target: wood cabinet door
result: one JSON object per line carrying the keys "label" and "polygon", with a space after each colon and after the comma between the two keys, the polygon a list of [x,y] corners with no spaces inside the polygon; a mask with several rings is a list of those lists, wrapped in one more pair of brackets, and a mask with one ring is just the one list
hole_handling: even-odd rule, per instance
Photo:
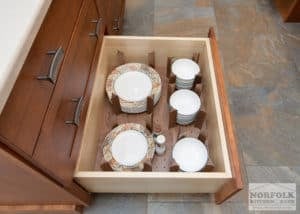
{"label": "wood cabinet door", "polygon": [[1,210],[1,205],[7,205],[5,206],[13,205],[54,204],[81,204],[83,203],[73,195],[51,180],[31,167],[20,159],[14,154],[7,150],[5,150],[0,144],[0,191],[1,189],[0,198],[0,213],[4,213]]}
{"label": "wood cabinet door", "polygon": [[60,69],[65,57],[65,53],[75,25],[83,0],[74,0],[71,4],[69,0],[53,0],[51,5],[45,18],[17,80],[0,117],[0,140],[19,152],[32,156],[35,146],[45,114],[59,75]]}
{"label": "wood cabinet door", "polygon": [[107,27],[107,33],[111,35],[117,35],[122,33],[123,19],[125,8],[125,0],[109,0],[107,4]]}
{"label": "wood cabinet door", "polygon": [[71,42],[70,50],[66,55],[66,60],[62,68],[61,74],[55,90],[44,121],[33,157],[35,161],[51,174],[62,184],[69,185],[72,180],[75,166],[77,158],[73,157],[76,152],[73,148],[80,148],[73,144],[77,129],[81,125],[81,112],[85,102],[84,93],[89,76],[97,44],[102,41],[104,31],[101,14],[99,14],[94,0],[86,0],[83,7],[78,24]]}

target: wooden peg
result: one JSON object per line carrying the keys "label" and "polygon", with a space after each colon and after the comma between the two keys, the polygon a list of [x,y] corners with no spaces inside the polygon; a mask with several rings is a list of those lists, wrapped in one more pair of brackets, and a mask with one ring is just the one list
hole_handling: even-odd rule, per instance
{"label": "wooden peg", "polygon": [[186,133],[183,132],[181,126],[178,126],[177,140],[178,141],[186,137]]}
{"label": "wooden peg", "polygon": [[107,171],[113,171],[113,170],[109,164],[108,162],[105,162],[100,165],[100,166],[102,170]]}
{"label": "wooden peg", "polygon": [[171,158],[170,164],[169,171],[173,172],[177,172],[179,170],[179,166],[178,165],[172,157]]}
{"label": "wooden peg", "polygon": [[153,126],[152,124],[153,129],[153,133],[161,133],[162,131],[161,125],[158,123],[154,121],[153,122]]}
{"label": "wooden peg", "polygon": [[197,115],[195,123],[195,127],[199,128],[201,130],[206,117],[206,112],[205,112],[202,110],[200,110]]}
{"label": "wooden peg", "polygon": [[175,127],[177,122],[176,123],[177,119],[177,110],[174,109],[170,111],[169,114],[169,128],[171,128]]}
{"label": "wooden peg", "polygon": [[175,84],[168,84],[168,90],[167,95],[168,101],[170,97],[175,90]]}
{"label": "wooden peg", "polygon": [[198,74],[197,76],[196,74],[195,81],[194,79],[192,90],[194,90],[195,91],[198,86],[198,84],[199,86],[202,81],[202,77]]}
{"label": "wooden peg", "polygon": [[125,57],[123,52],[119,50],[117,50],[117,55],[116,53],[117,57],[117,66],[125,64]]}
{"label": "wooden peg", "polygon": [[148,159],[145,163],[144,161],[144,166],[143,171],[152,171],[152,164]]}
{"label": "wooden peg", "polygon": [[111,100],[113,111],[116,113],[114,114],[119,114],[121,113],[121,109],[120,102],[118,95],[117,95],[113,93],[112,96]]}
{"label": "wooden peg", "polygon": [[153,114],[147,114],[146,119],[146,128],[151,132],[153,132],[153,125],[154,127],[153,120]]}
{"label": "wooden peg", "polygon": [[149,114],[153,112],[154,104],[153,97],[152,96],[148,96],[147,99],[147,113]]}
{"label": "wooden peg", "polygon": [[200,95],[200,99],[201,97],[203,86],[202,84],[194,84],[193,90],[198,94],[199,97]]}
{"label": "wooden peg", "polygon": [[155,68],[155,52],[154,51],[149,53],[148,54],[148,65],[153,68]]}
{"label": "wooden peg", "polygon": [[174,57],[168,57],[167,60],[167,77],[170,77],[171,72],[172,74],[171,70],[171,66],[174,60]]}
{"label": "wooden peg", "polygon": [[207,140],[206,142],[207,137],[204,133],[200,133],[198,137],[198,138],[202,143],[203,141],[203,143],[207,148]]}
{"label": "wooden peg", "polygon": [[198,64],[199,62],[200,53],[198,52],[197,52],[193,53],[193,55],[192,60]]}
{"label": "wooden peg", "polygon": [[168,82],[171,84],[176,83],[176,77],[172,72],[169,76]]}
{"label": "wooden peg", "polygon": [[206,172],[210,172],[214,170],[215,168],[215,166],[212,160],[210,159],[212,158],[208,158],[208,160],[206,166],[200,171]]}

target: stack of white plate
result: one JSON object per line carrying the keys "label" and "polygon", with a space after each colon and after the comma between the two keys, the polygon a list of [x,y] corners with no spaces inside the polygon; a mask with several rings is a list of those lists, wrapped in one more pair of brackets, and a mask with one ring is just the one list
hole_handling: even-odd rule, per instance
{"label": "stack of white plate", "polygon": [[106,83],[106,91],[110,101],[113,93],[117,95],[120,99],[121,111],[128,113],[139,113],[143,112],[147,110],[147,97],[149,96],[153,97],[154,104],[158,103],[161,93],[161,80],[159,74],[152,68],[144,64],[138,63],[130,63],[119,66],[108,76]]}
{"label": "stack of white plate", "polygon": [[196,75],[200,72],[200,68],[199,65],[192,60],[183,58],[181,59],[179,59],[175,60],[171,67],[172,74],[173,73],[176,77],[176,88],[179,89],[191,89],[193,86]]}
{"label": "stack of white plate", "polygon": [[207,163],[208,159],[208,152],[206,146],[199,140],[195,138],[188,137],[182,139],[177,142],[173,148],[172,156],[175,161],[178,165],[180,170],[182,171],[189,172],[195,172],[199,171],[204,168]]}
{"label": "stack of white plate", "polygon": [[173,109],[177,110],[177,123],[183,125],[187,125],[193,122],[194,121],[201,106],[201,101],[198,95],[194,92],[190,90],[185,89],[181,89],[176,91],[171,95],[170,100],[170,105]]}
{"label": "stack of white plate", "polygon": [[103,149],[103,155],[106,162],[110,165],[113,170],[118,171],[139,171],[143,170],[144,163],[152,160],[155,150],[155,145],[152,134],[143,126],[139,124],[133,123],[126,123],[118,126],[108,133],[104,140]]}

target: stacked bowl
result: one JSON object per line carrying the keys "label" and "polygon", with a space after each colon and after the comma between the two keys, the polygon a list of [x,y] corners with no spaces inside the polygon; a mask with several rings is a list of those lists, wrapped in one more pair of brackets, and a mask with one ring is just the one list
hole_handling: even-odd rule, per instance
{"label": "stacked bowl", "polygon": [[182,58],[174,61],[171,67],[172,74],[173,73],[176,77],[176,88],[179,89],[191,89],[193,86],[196,75],[197,75],[200,73],[200,69],[199,65],[192,60],[190,59]]}
{"label": "stacked bowl", "polygon": [[199,97],[196,93],[191,90],[183,89],[182,89],[175,91],[170,97],[170,104],[171,108],[177,110],[177,115],[176,122],[181,125],[187,125],[193,122],[194,121],[201,106],[201,101]]}

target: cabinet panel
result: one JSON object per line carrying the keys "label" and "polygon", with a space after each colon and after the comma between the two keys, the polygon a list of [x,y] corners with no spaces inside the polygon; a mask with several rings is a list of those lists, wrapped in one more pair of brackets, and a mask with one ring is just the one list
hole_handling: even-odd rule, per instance
{"label": "cabinet panel", "polygon": [[44,204],[49,203],[56,204],[54,203],[60,204],[64,203],[68,204],[73,203],[80,204],[80,201],[61,187],[23,162],[8,151],[7,151],[0,147],[0,187],[1,191],[0,198],[0,205],[9,205],[24,204],[22,205],[31,204]]}
{"label": "cabinet panel", "polygon": [[80,114],[85,101],[83,96],[88,79],[97,43],[101,42],[104,31],[102,24],[102,19],[93,0],[88,0],[83,7],[82,13],[70,47],[69,53],[66,57],[66,61],[62,68],[61,75],[59,79],[47,112],[45,118],[33,157],[44,168],[54,174],[57,179],[64,184],[69,183],[72,179],[73,174],[76,162],[76,159],[72,159],[73,147],[74,138],[81,119]]}
{"label": "cabinet panel", "polygon": [[107,33],[111,35],[116,35],[121,34],[122,30],[123,21],[123,17],[125,8],[125,0],[109,0],[107,4]]}
{"label": "cabinet panel", "polygon": [[8,144],[12,144],[29,155],[32,155],[39,134],[40,128],[59,74],[60,68],[63,62],[65,53],[82,4],[82,0],[74,0],[71,5],[69,0],[53,0],[48,12],[35,40],[23,67],[7,102],[0,117],[0,135]]}

